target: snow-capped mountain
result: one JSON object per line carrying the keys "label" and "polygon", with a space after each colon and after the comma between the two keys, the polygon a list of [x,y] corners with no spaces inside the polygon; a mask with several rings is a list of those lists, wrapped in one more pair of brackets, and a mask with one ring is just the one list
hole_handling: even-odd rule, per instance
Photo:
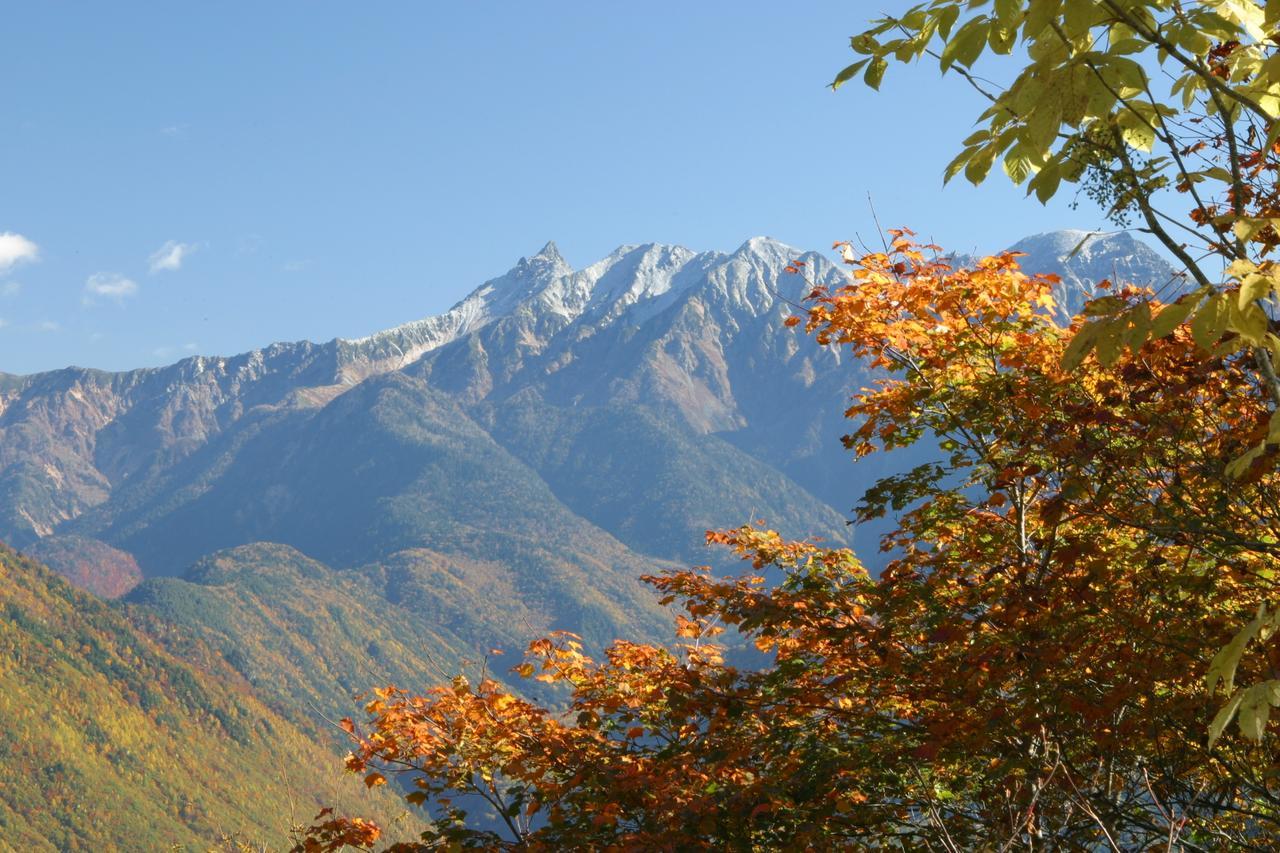
{"label": "snow-capped mountain", "polygon": [[506,275],[486,282],[443,314],[406,324],[363,338],[337,341],[345,378],[354,379],[393,366],[401,369],[428,353],[498,320],[511,317],[537,318],[551,335],[572,324],[605,327],[618,322],[635,326],[661,312],[693,287],[717,291],[718,301],[751,313],[772,306],[774,280],[789,261],[807,253],[767,238],[753,238],[731,255],[712,252],[699,254],[680,246],[652,244],[624,245],[599,261],[575,271],[564,259],[551,241],[535,255],[522,259]]}
{"label": "snow-capped mountain", "polygon": [[[297,472],[327,464],[307,452],[305,439],[314,433],[359,439],[356,423],[370,413],[342,400],[358,388],[369,407],[410,398],[434,413],[416,428],[429,445],[441,418],[471,425],[459,442],[477,453],[501,450],[579,520],[640,553],[683,559],[693,555],[701,528],[763,515],[838,538],[847,535],[840,521],[874,471],[855,472],[838,443],[846,397],[864,381],[861,369],[782,326],[807,285],[783,268],[799,257],[811,279],[840,282],[842,271],[825,256],[755,237],[730,254],[653,244],[623,246],[597,262],[575,270],[551,242],[503,275],[484,283],[447,312],[360,339],[276,344],[235,357],[193,357],[163,368],[114,373],[75,368],[24,377],[0,375],[0,538],[21,545],[55,535],[99,540],[137,559],[145,574],[172,574],[203,555],[196,543],[225,548],[256,539],[282,541],[344,563],[377,557],[376,536],[355,550],[321,542],[281,521],[303,510],[322,518],[323,492],[300,493]],[[1076,307],[1098,277],[1129,278],[1160,287],[1174,275],[1158,254],[1130,236],[1055,232],[1017,242],[1028,269],[1063,275],[1063,302]],[[386,527],[385,508],[405,484],[383,483],[369,492],[368,522]],[[205,506],[238,470],[246,464],[239,489],[217,512]],[[439,540],[387,535],[397,546],[442,545]],[[495,503],[492,518],[475,523],[501,528],[507,514]],[[274,448],[252,466],[244,455],[260,445]],[[396,418],[421,418],[423,412],[405,410]]]}
{"label": "snow-capped mountain", "polygon": [[[624,246],[588,266],[573,268],[551,243],[440,314],[360,339],[276,344],[231,357],[198,356],[161,368],[115,373],[73,368],[29,376],[0,375],[0,538],[47,562],[69,582],[124,602],[104,606],[0,546],[0,606],[17,612],[17,660],[49,661],[77,677],[55,736],[44,742],[65,746],[67,726],[119,725],[121,707],[162,735],[154,752],[167,763],[178,730],[225,731],[228,742],[259,750],[297,742],[292,726],[317,738],[354,710],[352,694],[392,682],[415,691],[507,649],[488,671],[497,679],[531,639],[557,629],[574,631],[593,649],[613,640],[669,637],[669,616],[638,576],[731,558],[702,546],[705,531],[763,519],[787,536],[853,544],[874,570],[880,527],[845,525],[849,511],[872,481],[920,462],[876,454],[856,464],[840,444],[848,396],[871,380],[863,366],[783,325],[809,286],[784,268],[800,257],[810,278],[838,283],[844,272],[824,256],[756,237],[728,254],[652,244]],[[1168,273],[1136,243],[1092,241],[1070,259],[1076,235],[1042,235],[1019,244],[1031,267],[1064,274],[1063,299],[1081,299],[1094,274],[1143,276],[1157,285]],[[48,694],[48,666],[25,666],[33,697]],[[249,727],[245,708],[260,700],[278,716]],[[150,662],[141,679],[119,675],[140,654]],[[155,789],[128,752],[123,768]],[[139,727],[125,731],[132,751]],[[196,754],[219,746],[201,739]]]}
{"label": "snow-capped mountain", "polygon": [[1066,320],[1078,312],[1086,300],[1097,295],[1096,284],[1104,279],[1117,283],[1128,282],[1150,287],[1166,299],[1185,288],[1185,280],[1159,253],[1127,232],[1103,233],[1074,230],[1061,230],[1027,237],[1013,245],[1010,250],[1026,254],[1019,264],[1029,273],[1055,273],[1063,279],[1058,294],[1058,319]]}
{"label": "snow-capped mountain", "polygon": [[486,282],[443,314],[415,321],[362,338],[336,341],[341,378],[349,383],[376,372],[402,367],[418,359],[422,354],[457,339],[497,318],[513,313],[520,305],[537,299],[549,285],[573,273],[552,241],[531,258],[522,258],[514,268],[501,277]]}

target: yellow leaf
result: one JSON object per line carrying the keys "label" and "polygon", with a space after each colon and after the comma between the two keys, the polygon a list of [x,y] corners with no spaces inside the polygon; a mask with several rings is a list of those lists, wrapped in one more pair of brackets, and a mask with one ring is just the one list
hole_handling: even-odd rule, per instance
{"label": "yellow leaf", "polygon": [[1268,325],[1268,317],[1258,305],[1252,301],[1242,307],[1231,303],[1231,311],[1230,328],[1236,332],[1251,345],[1259,345],[1263,343]]}
{"label": "yellow leaf", "polygon": [[1248,242],[1260,231],[1269,224],[1269,220],[1257,218],[1240,218],[1235,221],[1232,227],[1233,232],[1237,238],[1243,242]]}
{"label": "yellow leaf", "polygon": [[1229,318],[1229,310],[1223,294],[1217,294],[1204,302],[1197,311],[1192,322],[1192,335],[1198,345],[1206,350],[1220,338]]}
{"label": "yellow leaf", "polygon": [[1270,277],[1259,273],[1253,273],[1245,276],[1242,281],[1238,298],[1238,304],[1241,311],[1245,310],[1257,300],[1265,298],[1270,294],[1274,283]]}
{"label": "yellow leaf", "polygon": [[1184,322],[1188,316],[1198,303],[1199,298],[1185,297],[1175,303],[1165,306],[1156,317],[1153,323],[1152,337],[1158,339],[1165,337]]}
{"label": "yellow leaf", "polygon": [[1227,277],[1242,279],[1250,273],[1257,271],[1257,266],[1250,259],[1236,259],[1230,264],[1226,270]]}

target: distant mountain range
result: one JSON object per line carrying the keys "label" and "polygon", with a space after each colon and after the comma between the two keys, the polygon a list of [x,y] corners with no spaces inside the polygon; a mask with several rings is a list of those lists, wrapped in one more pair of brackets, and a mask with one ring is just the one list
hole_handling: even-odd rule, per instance
{"label": "distant mountain range", "polygon": [[[658,245],[624,246],[592,265],[574,270],[551,243],[440,315],[357,340],[281,343],[234,357],[194,356],[167,367],[116,373],[74,368],[27,376],[0,375],[0,539],[44,561],[78,585],[106,596],[125,596],[120,612],[189,666],[211,649],[273,714],[306,731],[352,711],[351,693],[388,681],[419,688],[497,646],[514,655],[534,636],[555,628],[574,630],[598,645],[619,636],[658,636],[667,618],[636,577],[665,567],[720,560],[701,546],[704,530],[762,518],[791,537],[818,536],[874,553],[878,531],[847,528],[848,511],[895,459],[873,457],[856,465],[840,445],[848,396],[874,379],[863,366],[783,325],[808,287],[785,267],[800,258],[810,279],[836,285],[843,272],[824,256],[756,237],[729,254]],[[1175,273],[1154,251],[1124,233],[1083,240],[1080,232],[1054,232],[1020,241],[1028,269],[1062,274],[1061,301],[1074,310],[1102,276],[1164,287]]]}
{"label": "distant mountain range", "polygon": [[[857,493],[844,464],[830,465],[844,401],[863,379],[859,369],[780,326],[805,286],[782,269],[792,258],[806,259],[810,276],[829,284],[840,274],[825,257],[756,237],[730,255],[659,245],[625,246],[579,271],[571,268],[552,244],[483,285],[446,313],[361,339],[277,344],[232,358],[195,356],[164,368],[115,373],[75,368],[22,377],[0,374],[0,538],[22,547],[56,535],[95,538],[136,558],[146,575],[176,575],[210,551],[273,536],[346,565],[385,555],[395,544],[431,544],[419,532],[390,535],[396,514],[383,512],[403,484],[356,478],[370,492],[359,534],[319,521],[343,496],[301,489],[297,478],[337,476],[341,463],[314,455],[321,435],[340,453],[362,453],[353,438],[383,414],[411,413],[423,435],[449,435],[448,450],[471,449],[494,465],[520,464],[572,512],[641,553],[687,560],[705,517],[746,512],[830,534]],[[1164,285],[1175,276],[1161,256],[1126,233],[1097,236],[1062,230],[1015,243],[1028,270],[1062,273],[1061,302],[1073,311],[1100,277]],[[517,527],[520,513],[494,512],[477,529],[488,530]],[[364,448],[407,478],[410,472],[392,455],[403,447]],[[249,480],[209,517],[228,479],[242,474]],[[257,452],[271,459],[273,470],[235,465]],[[838,509],[834,515],[805,500],[813,497]],[[430,491],[457,487],[436,478]],[[510,455],[494,457],[493,441]]]}

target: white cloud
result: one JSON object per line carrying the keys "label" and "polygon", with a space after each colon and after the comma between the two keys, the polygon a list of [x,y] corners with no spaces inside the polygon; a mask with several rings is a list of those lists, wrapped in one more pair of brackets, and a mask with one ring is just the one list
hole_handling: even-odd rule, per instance
{"label": "white cloud", "polygon": [[182,350],[189,352],[195,352],[198,348],[198,343],[190,342],[183,345]]}
{"label": "white cloud", "polygon": [[152,274],[163,271],[178,271],[186,257],[196,250],[196,245],[183,243],[170,240],[150,256],[149,260],[150,270]]}
{"label": "white cloud", "polygon": [[11,232],[0,232],[0,272],[5,272],[20,263],[33,261],[38,259],[39,251],[38,247],[34,242],[19,234]]}
{"label": "white cloud", "polygon": [[49,320],[45,320],[36,325],[36,330],[42,332],[58,332],[61,328],[60,324],[54,321]]}
{"label": "white cloud", "polygon": [[99,272],[89,276],[84,287],[83,303],[87,305],[93,303],[96,297],[102,297],[112,299],[118,302],[137,294],[138,286],[135,282],[120,274]]}
{"label": "white cloud", "polygon": [[8,325],[8,321],[6,320],[2,317],[0,317],[0,328],[3,328]]}
{"label": "white cloud", "polygon": [[21,291],[22,287],[21,283],[16,281],[10,281],[0,284],[0,296],[7,297],[15,296]]}

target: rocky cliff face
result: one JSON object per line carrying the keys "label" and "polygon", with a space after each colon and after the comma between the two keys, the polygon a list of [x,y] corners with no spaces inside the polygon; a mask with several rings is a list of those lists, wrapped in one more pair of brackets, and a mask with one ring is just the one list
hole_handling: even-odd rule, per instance
{"label": "rocky cliff face", "polygon": [[0,537],[19,546],[52,534],[60,525],[107,501],[124,484],[178,463],[246,415],[256,411],[316,405],[334,381],[336,344],[279,344],[230,358],[196,356],[164,368],[115,373],[76,368],[24,377],[10,377],[0,387]]}

